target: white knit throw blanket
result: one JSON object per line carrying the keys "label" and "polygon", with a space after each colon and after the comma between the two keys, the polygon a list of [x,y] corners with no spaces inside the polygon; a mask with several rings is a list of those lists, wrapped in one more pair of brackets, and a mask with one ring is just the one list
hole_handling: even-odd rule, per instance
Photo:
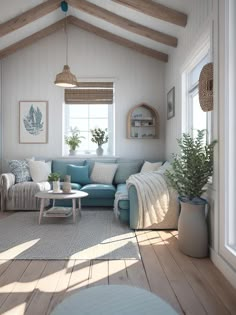
{"label": "white knit throw blanket", "polygon": [[165,176],[157,171],[153,171],[155,172],[142,173],[131,175],[126,182],[128,186],[134,185],[137,191],[138,200],[139,208],[138,210],[139,216],[138,228],[145,228],[153,224],[159,223],[163,221],[167,212],[169,211],[169,208],[172,203],[170,198],[177,198],[175,193],[173,197],[173,189],[169,190],[169,188],[165,179]]}

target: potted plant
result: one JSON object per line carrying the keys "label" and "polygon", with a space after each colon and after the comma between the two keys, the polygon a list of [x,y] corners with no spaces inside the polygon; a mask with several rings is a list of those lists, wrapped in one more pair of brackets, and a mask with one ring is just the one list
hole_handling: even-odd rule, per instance
{"label": "potted plant", "polygon": [[60,174],[55,172],[51,173],[48,176],[48,181],[51,182],[52,182],[53,188],[53,192],[55,193],[60,192]]}
{"label": "potted plant", "polygon": [[80,143],[82,142],[81,139],[85,137],[81,136],[79,136],[80,131],[79,130],[77,127],[72,128],[71,126],[70,130],[71,136],[65,135],[65,142],[70,148],[70,155],[75,155],[76,153],[76,148],[79,147]]}
{"label": "potted plant", "polygon": [[180,154],[176,154],[171,164],[172,168],[165,173],[171,186],[178,192],[181,206],[181,210],[178,223],[178,233],[179,248],[186,254],[193,257],[206,257],[208,254],[208,234],[205,211],[205,208],[207,201],[201,197],[206,190],[206,187],[205,187],[213,173],[213,161],[214,147],[217,141],[213,141],[209,144],[205,144],[204,140],[205,136],[205,130],[198,130],[196,138],[193,138],[191,135],[184,133],[181,139],[176,139],[180,148]]}
{"label": "potted plant", "polygon": [[109,136],[108,138],[107,129],[103,130],[99,128],[95,128],[95,129],[90,130],[92,134],[92,136],[91,141],[97,144],[98,146],[97,150],[96,151],[97,155],[99,156],[103,155],[103,150],[102,145],[108,142]]}

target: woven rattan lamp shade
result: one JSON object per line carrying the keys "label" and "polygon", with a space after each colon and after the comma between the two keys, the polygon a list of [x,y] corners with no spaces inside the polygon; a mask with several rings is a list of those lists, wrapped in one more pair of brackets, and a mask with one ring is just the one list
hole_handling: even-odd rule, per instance
{"label": "woven rattan lamp shade", "polygon": [[208,63],[202,68],[199,79],[199,99],[200,105],[202,109],[205,112],[214,110],[213,109],[213,63]]}
{"label": "woven rattan lamp shade", "polygon": [[63,71],[60,73],[56,75],[55,85],[62,87],[73,87],[77,86],[77,81],[75,75],[73,75],[70,71],[70,67],[68,65],[64,65]]}

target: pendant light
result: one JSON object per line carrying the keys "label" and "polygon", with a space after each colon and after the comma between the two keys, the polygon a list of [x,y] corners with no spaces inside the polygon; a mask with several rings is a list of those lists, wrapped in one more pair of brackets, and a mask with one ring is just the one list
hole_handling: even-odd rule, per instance
{"label": "pendant light", "polygon": [[[68,65],[68,43],[67,24],[67,18],[66,16],[65,22],[65,26],[66,44],[66,65],[64,65],[63,70],[62,72],[56,75],[55,84],[56,85],[60,87],[65,87],[65,88],[78,86],[77,85],[77,80],[75,75],[70,72],[70,68]],[[66,1],[62,1],[61,4],[61,10],[66,14],[68,10],[68,5]]]}

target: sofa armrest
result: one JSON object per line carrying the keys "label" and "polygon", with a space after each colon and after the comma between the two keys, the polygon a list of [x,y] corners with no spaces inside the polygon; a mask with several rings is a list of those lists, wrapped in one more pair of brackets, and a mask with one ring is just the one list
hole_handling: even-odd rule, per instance
{"label": "sofa armrest", "polygon": [[15,175],[12,173],[2,173],[0,177],[0,187],[1,205],[1,209],[3,212],[5,208],[5,204],[6,198],[9,188],[15,184]]}

